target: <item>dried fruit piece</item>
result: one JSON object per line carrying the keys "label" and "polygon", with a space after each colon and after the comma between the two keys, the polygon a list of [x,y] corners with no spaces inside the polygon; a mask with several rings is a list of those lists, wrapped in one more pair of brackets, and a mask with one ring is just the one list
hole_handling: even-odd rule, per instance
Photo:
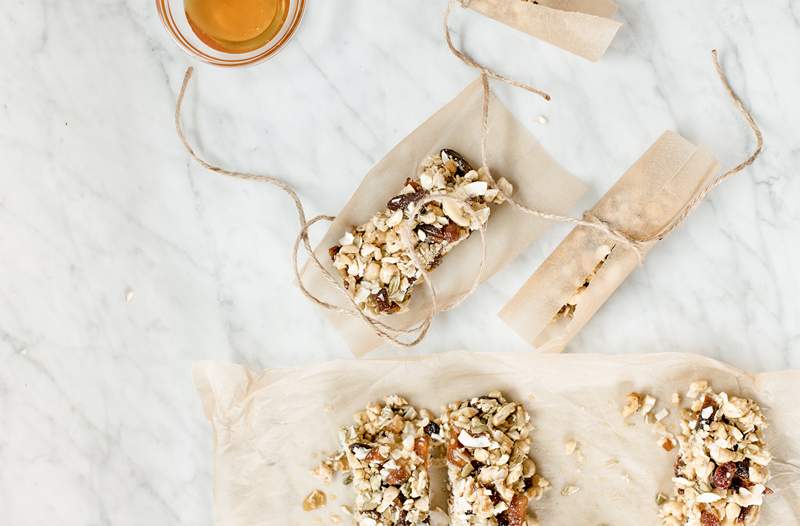
{"label": "dried fruit piece", "polygon": [[440,151],[441,157],[444,162],[451,161],[455,164],[457,175],[464,175],[473,170],[472,166],[464,158],[461,154],[451,149],[444,149]]}
{"label": "dried fruit piece", "polygon": [[526,523],[527,515],[528,499],[525,495],[519,494],[515,494],[510,503],[507,512],[508,526],[524,526]]}
{"label": "dried fruit piece", "polygon": [[703,526],[720,526],[720,522],[718,516],[712,512],[706,511],[705,510],[701,512],[700,521]]}
{"label": "dried fruit piece", "polygon": [[737,470],[736,464],[732,462],[728,462],[718,466],[714,471],[712,478],[712,483],[715,488],[726,489],[730,487]]}
{"label": "dried fruit piece", "polygon": [[387,208],[393,211],[406,209],[409,205],[422,199],[426,196],[426,192],[423,189],[398,195],[389,200],[387,204]]}
{"label": "dried fruit piece", "polygon": [[388,472],[388,474],[385,479],[385,482],[390,485],[399,485],[403,483],[409,479],[411,475],[409,471],[404,468],[398,468]]}

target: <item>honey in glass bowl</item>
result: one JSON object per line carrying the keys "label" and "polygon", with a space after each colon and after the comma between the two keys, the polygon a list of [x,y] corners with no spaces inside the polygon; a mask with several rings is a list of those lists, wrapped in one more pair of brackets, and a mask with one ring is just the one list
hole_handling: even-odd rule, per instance
{"label": "honey in glass bowl", "polygon": [[227,53],[246,53],[262,47],[279,33],[288,15],[291,0],[185,0],[184,5],[186,17],[193,31],[209,47]]}

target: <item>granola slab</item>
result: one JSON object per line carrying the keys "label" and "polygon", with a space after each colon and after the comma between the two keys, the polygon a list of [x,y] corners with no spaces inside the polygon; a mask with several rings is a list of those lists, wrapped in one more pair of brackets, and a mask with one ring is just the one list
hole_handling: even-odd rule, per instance
{"label": "granola slab", "polygon": [[[453,150],[443,149],[439,154],[425,158],[420,167],[420,173],[414,178],[409,178],[400,193],[389,201],[385,210],[379,212],[364,224],[353,227],[328,251],[334,266],[338,271],[346,289],[361,309],[374,315],[400,313],[408,304],[414,286],[423,276],[403,249],[400,230],[403,221],[409,221],[415,251],[426,271],[433,270],[447,253],[488,221],[491,212],[489,205],[502,203],[504,198],[498,187],[509,196],[514,189],[503,177],[497,181],[498,188],[490,188],[484,169],[474,170],[462,156]],[[453,201],[428,202],[413,219],[412,210],[416,203],[428,197],[437,195],[453,197],[467,201],[473,215]]]}
{"label": "granola slab", "polygon": [[681,412],[681,431],[677,438],[679,447],[674,476],[675,496],[661,503],[660,514],[663,526],[736,526],[757,524],[764,497],[772,492],[766,485],[770,477],[768,467],[772,458],[766,447],[763,433],[767,424],[759,406],[753,400],[731,396],[724,392],[715,393],[706,380],[692,383],[687,396],[692,405]]}
{"label": "granola slab", "polygon": [[353,516],[357,526],[429,526],[430,504],[428,467],[430,462],[432,416],[425,410],[418,411],[399,395],[386,396],[383,403],[373,403],[354,415],[355,424],[340,430],[340,440],[352,478],[352,486],[356,493]]}
{"label": "granola slab", "polygon": [[524,526],[530,524],[527,511],[529,499],[538,499],[549,486],[549,482],[536,473],[536,465],[530,457],[530,416],[521,404],[506,400],[500,392],[492,392],[487,395],[449,404],[441,418],[443,435],[447,441],[447,461],[450,521],[452,526]]}

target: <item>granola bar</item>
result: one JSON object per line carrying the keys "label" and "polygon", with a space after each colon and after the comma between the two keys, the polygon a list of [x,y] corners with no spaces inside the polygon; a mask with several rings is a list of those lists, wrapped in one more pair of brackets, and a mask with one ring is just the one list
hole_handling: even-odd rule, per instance
{"label": "granola bar", "polygon": [[[498,187],[509,196],[514,189],[503,177],[497,181],[498,188],[490,188],[485,170],[474,170],[462,156],[453,150],[443,149],[440,154],[424,159],[417,178],[409,178],[401,192],[387,203],[387,208],[373,216],[367,223],[353,227],[328,251],[334,266],[339,272],[345,287],[363,311],[374,314],[392,314],[404,310],[411,297],[411,290],[423,275],[404,250],[400,235],[400,224],[409,219],[417,256],[427,271],[433,270],[447,253],[487,222],[490,215],[489,205],[502,203],[504,198]],[[466,200],[474,215],[452,201],[432,202],[425,205],[415,219],[411,220],[411,208],[416,203],[430,195],[449,196]]]}
{"label": "granola bar", "polygon": [[530,457],[530,416],[521,404],[507,401],[500,392],[492,392],[485,396],[449,404],[442,417],[442,432],[446,440],[450,519],[453,526],[481,525],[486,526],[525,526],[529,524],[527,508],[529,500],[539,498],[549,486],[549,482],[536,473],[536,465]]}
{"label": "granola bar", "polygon": [[340,438],[352,476],[352,485],[356,493],[353,515],[357,526],[405,526],[428,525],[430,510],[428,465],[430,461],[431,433],[439,430],[426,410],[418,411],[399,395],[386,396],[383,403],[369,404],[366,409],[354,415],[355,425],[341,429]]}
{"label": "granola bar", "polygon": [[766,447],[763,433],[767,425],[759,406],[753,400],[731,396],[724,392],[715,393],[706,380],[692,383],[687,396],[692,405],[682,410],[681,431],[677,438],[679,449],[674,478],[675,496],[669,499],[661,498],[660,514],[663,526],[730,526],[753,525],[758,522],[764,496],[772,493],[767,486],[771,456]]}

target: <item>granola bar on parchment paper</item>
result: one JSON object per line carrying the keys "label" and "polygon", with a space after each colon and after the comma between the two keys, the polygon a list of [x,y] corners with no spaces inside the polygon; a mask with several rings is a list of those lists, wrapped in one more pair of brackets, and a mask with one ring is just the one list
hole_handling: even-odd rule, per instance
{"label": "granola bar on parchment paper", "polygon": [[383,403],[373,403],[354,415],[355,424],[340,430],[340,440],[352,478],[352,486],[356,493],[353,517],[357,526],[425,526],[429,525],[430,505],[430,489],[428,468],[430,463],[431,431],[439,428],[435,424],[431,425],[432,417],[426,410],[418,410],[397,394],[384,397]]}
{"label": "granola bar on parchment paper", "polygon": [[530,416],[521,404],[506,400],[500,392],[495,391],[483,396],[449,404],[441,418],[443,435],[447,441],[447,461],[450,521],[452,526],[532,526],[539,523],[527,516],[529,499],[538,499],[550,485],[548,481],[536,473],[536,463],[529,457],[531,422]]}
{"label": "granola bar on parchment paper", "polygon": [[[430,195],[444,195],[466,200],[474,215],[452,201],[427,203],[410,224],[418,257],[428,271],[435,269],[444,256],[488,221],[491,212],[489,204],[501,204],[505,200],[498,188],[490,188],[484,169],[474,170],[462,156],[453,150],[443,149],[438,156],[430,156],[422,162],[418,177],[408,179],[402,191],[388,202],[386,209],[374,215],[368,222],[351,228],[329,251],[334,266],[339,272],[345,287],[361,309],[372,314],[392,314],[403,311],[411,298],[414,285],[423,277],[403,248],[400,235],[401,222],[411,219],[411,210],[414,204]],[[502,177],[496,184],[509,196],[514,188]]]}
{"label": "granola bar on parchment paper", "polygon": [[768,466],[773,458],[765,446],[764,434],[767,424],[758,404],[750,399],[731,396],[724,392],[716,393],[705,380],[691,383],[687,396],[692,401],[690,407],[682,410],[680,426],[682,430],[677,437],[679,452],[675,467],[675,496],[661,501],[660,512],[663,526],[744,526],[758,524],[764,497],[772,492],[766,485],[770,476]]}

